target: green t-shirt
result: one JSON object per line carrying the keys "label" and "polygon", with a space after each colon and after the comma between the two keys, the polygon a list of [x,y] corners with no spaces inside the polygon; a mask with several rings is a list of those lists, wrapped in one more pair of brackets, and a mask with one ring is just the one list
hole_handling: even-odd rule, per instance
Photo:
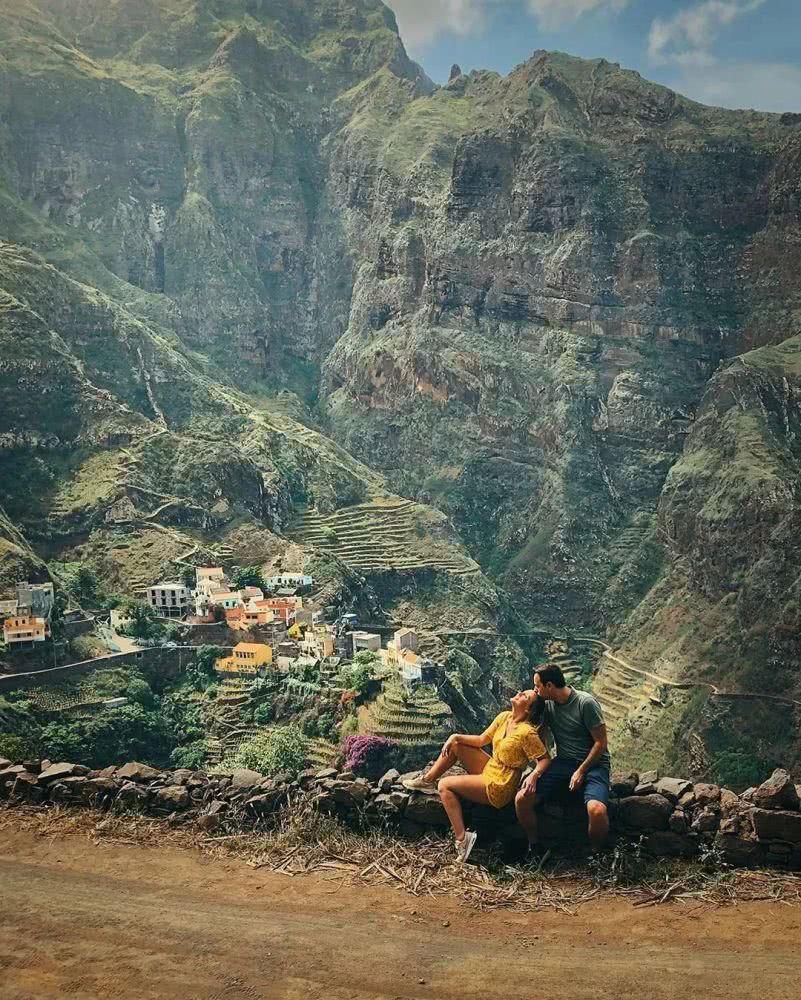
{"label": "green t-shirt", "polygon": [[[594,742],[590,730],[605,723],[601,707],[596,699],[589,693],[572,689],[570,697],[563,705],[550,700],[545,703],[544,722],[550,731],[558,756],[580,763],[585,760]],[[596,762],[610,767],[610,758],[607,751]]]}

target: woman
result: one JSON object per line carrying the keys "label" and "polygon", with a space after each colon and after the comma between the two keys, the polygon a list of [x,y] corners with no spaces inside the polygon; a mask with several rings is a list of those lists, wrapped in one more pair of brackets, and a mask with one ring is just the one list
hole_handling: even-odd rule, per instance
{"label": "woman", "polygon": [[[458,760],[468,773],[444,777],[436,785],[456,838],[457,859],[461,862],[467,861],[478,835],[465,829],[461,804],[463,799],[501,809],[513,801],[520,784],[523,770],[529,762],[536,761],[535,774],[539,777],[550,764],[550,758],[531,717],[537,697],[535,690],[518,691],[511,699],[511,711],[501,712],[481,735],[454,734],[448,738],[437,761],[422,775],[403,782],[409,790],[429,790]],[[492,742],[492,757],[481,748]]]}

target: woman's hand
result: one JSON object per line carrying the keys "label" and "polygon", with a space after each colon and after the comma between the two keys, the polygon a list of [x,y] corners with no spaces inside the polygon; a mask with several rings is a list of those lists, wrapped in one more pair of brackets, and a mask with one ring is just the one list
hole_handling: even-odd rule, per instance
{"label": "woman's hand", "polygon": [[522,781],[521,790],[525,797],[529,797],[536,794],[537,780],[537,773],[533,771]]}
{"label": "woman's hand", "polygon": [[457,734],[452,734],[446,741],[442,749],[440,756],[443,757],[448,757],[454,752],[457,741]]}

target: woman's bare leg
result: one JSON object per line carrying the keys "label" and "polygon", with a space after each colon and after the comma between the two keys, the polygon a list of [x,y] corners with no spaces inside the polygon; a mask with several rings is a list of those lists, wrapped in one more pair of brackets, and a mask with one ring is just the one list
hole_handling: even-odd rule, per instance
{"label": "woman's bare leg", "polygon": [[424,775],[425,780],[434,782],[448,771],[458,760],[470,775],[481,774],[490,758],[488,754],[478,748],[461,745],[456,745],[447,756],[440,756]]}
{"label": "woman's bare leg", "polygon": [[439,795],[447,814],[457,840],[462,840],[465,834],[465,828],[461,803],[462,798],[481,804],[490,805],[486,792],[486,787],[483,777],[479,774],[468,774],[451,776],[441,779],[438,786]]}
{"label": "woman's bare leg", "polygon": [[536,844],[538,837],[538,828],[535,810],[536,798],[536,794],[526,794],[523,790],[519,790],[515,798],[515,809],[517,817],[527,837],[530,846]]}

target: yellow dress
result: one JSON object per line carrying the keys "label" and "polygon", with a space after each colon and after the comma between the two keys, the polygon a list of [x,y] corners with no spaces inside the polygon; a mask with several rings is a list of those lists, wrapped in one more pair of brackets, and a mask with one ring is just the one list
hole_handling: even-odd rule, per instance
{"label": "yellow dress", "polygon": [[483,774],[488,798],[492,806],[500,809],[512,802],[521,782],[522,771],[530,762],[546,756],[547,752],[535,726],[527,722],[519,723],[510,735],[506,735],[507,723],[511,715],[511,711],[505,711],[498,715],[489,728],[490,737],[492,741],[492,756],[486,765]]}

